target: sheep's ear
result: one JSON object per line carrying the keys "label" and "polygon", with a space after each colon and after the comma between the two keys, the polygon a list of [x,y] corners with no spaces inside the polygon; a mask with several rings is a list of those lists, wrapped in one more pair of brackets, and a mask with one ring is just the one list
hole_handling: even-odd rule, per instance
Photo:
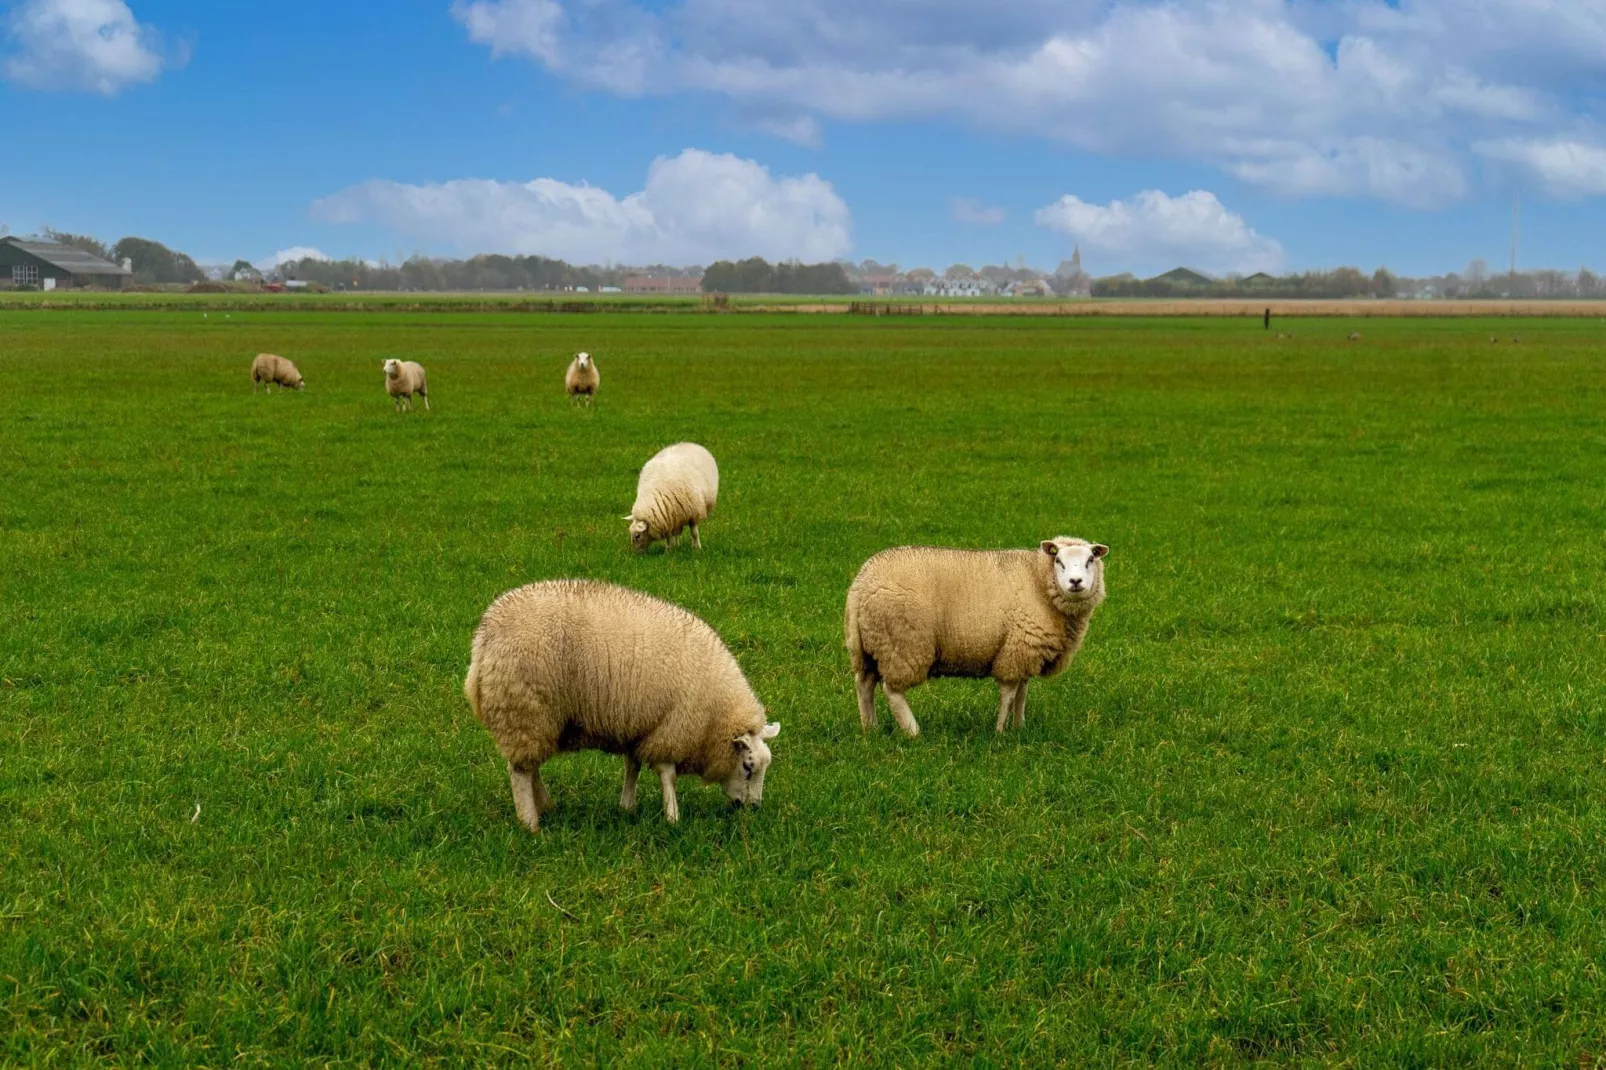
{"label": "sheep's ear", "polygon": [[750,745],[746,734],[736,736],[732,740],[732,744],[733,750],[740,752],[745,751],[750,749]]}
{"label": "sheep's ear", "polygon": [[1092,555],[1096,559],[1103,559],[1109,552],[1109,547],[1102,544],[1094,544],[1091,548]]}
{"label": "sheep's ear", "polygon": [[1058,552],[1059,548],[1056,542],[1049,540],[1045,540],[1040,545],[1043,552],[1050,556],[1056,556]]}
{"label": "sheep's ear", "polygon": [[760,732],[760,738],[767,741],[775,738],[780,734],[781,728],[781,724],[772,722],[765,725]]}
{"label": "sheep's ear", "polygon": [[630,514],[626,514],[622,519],[626,521],[634,521],[635,518]]}

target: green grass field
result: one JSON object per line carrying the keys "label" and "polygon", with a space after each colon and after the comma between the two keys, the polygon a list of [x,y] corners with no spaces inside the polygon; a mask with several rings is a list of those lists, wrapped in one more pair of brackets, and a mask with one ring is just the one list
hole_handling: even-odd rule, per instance
{"label": "green grass field", "polygon": [[[1600,321],[1500,322],[1373,320],[1353,345],[1345,321],[1304,321],[1281,343],[1245,321],[241,314],[11,312],[0,327],[0,1063],[455,1063],[1136,1065],[1256,1062],[1412,1066],[1606,1065],[1606,739],[1602,585],[1606,386]],[[460,694],[473,626],[496,594],[558,575],[608,578],[683,603],[721,631],[783,729],[761,812],[730,815],[717,788],[681,781],[682,825],[666,826],[649,776],[636,814],[618,811],[618,759],[564,755],[544,770],[559,807],[534,838],[516,824],[503,765]],[[923,736],[861,735],[841,635],[841,597],[862,559],[888,545],[1027,546],[1062,532],[1109,543],[1108,597],[1072,670],[1033,689],[1024,732],[995,736],[993,685],[944,680],[910,692]],[[640,464],[662,445],[688,437],[716,452],[724,485],[704,550],[631,556],[623,522]],[[381,358],[417,358],[429,368],[434,411],[397,417],[382,390]],[[292,356],[309,380],[305,393],[252,396],[248,362],[261,349]],[[560,387],[568,355],[595,353],[604,385],[596,411],[571,411]]]}

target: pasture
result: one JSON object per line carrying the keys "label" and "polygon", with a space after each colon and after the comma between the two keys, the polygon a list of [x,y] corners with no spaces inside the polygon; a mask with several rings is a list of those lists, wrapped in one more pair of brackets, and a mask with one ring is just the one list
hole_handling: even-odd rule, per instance
{"label": "pasture", "polygon": [[[1283,342],[1246,320],[320,313],[0,312],[0,1062],[733,1064],[1606,1065],[1606,627],[1602,591],[1606,384],[1599,320],[1508,321],[1386,320],[1293,322]],[[609,579],[682,603],[720,631],[783,729],[760,812],[728,814],[718,788],[681,780],[681,825],[666,825],[649,777],[634,815],[618,810],[618,759],[564,755],[543,770],[558,807],[535,838],[516,824],[504,767],[460,693],[473,628],[489,601],[512,586],[561,575]],[[1028,546],[1060,533],[1109,543],[1108,598],[1070,671],[1033,687],[1024,732],[995,736],[993,684],[939,680],[909,693],[924,735],[861,734],[841,632],[842,596],[862,560],[887,545]],[[623,522],[643,460],[681,438],[714,450],[724,484],[703,550],[631,555]],[[379,365],[393,355],[427,366],[433,412],[393,413]],[[297,361],[306,392],[252,396],[248,365],[264,349]],[[561,376],[581,348],[603,372],[595,410],[570,409]]]}

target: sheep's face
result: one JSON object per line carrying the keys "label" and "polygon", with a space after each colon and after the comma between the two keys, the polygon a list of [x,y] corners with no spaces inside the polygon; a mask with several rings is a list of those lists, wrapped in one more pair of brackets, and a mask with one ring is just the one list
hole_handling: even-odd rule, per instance
{"label": "sheep's face", "polygon": [[1103,559],[1108,553],[1107,546],[1062,537],[1041,543],[1043,552],[1053,558],[1054,581],[1065,601],[1080,602],[1100,597],[1103,592]]}
{"label": "sheep's face", "polygon": [[384,361],[383,368],[387,378],[395,378],[399,375],[400,367],[400,362],[396,359],[388,359]]}
{"label": "sheep's face", "polygon": [[632,548],[637,552],[644,552],[650,548],[652,540],[649,534],[648,523],[644,520],[627,517]]}
{"label": "sheep's face", "polygon": [[769,723],[759,730],[735,737],[732,744],[736,759],[733,770],[723,786],[727,796],[733,805],[758,807],[762,800],[765,776],[772,759],[772,754],[767,742],[779,734],[781,726],[777,723]]}
{"label": "sheep's face", "polygon": [[305,389],[305,382],[304,378],[298,375],[293,384],[293,388],[299,391]]}
{"label": "sheep's face", "polygon": [[587,371],[591,368],[592,362],[591,358],[588,353],[580,352],[576,357],[576,363],[579,370],[583,372]]}

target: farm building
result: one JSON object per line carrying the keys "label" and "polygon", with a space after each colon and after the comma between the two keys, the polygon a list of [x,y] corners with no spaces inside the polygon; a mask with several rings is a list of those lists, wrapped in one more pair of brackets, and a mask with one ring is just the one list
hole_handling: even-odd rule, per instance
{"label": "farm building", "polygon": [[88,288],[107,289],[123,289],[132,281],[132,270],[78,249],[49,241],[11,236],[0,239],[0,288],[36,287],[43,290]]}
{"label": "farm building", "polygon": [[701,277],[667,276],[628,276],[623,284],[625,292],[633,294],[701,294]]}

